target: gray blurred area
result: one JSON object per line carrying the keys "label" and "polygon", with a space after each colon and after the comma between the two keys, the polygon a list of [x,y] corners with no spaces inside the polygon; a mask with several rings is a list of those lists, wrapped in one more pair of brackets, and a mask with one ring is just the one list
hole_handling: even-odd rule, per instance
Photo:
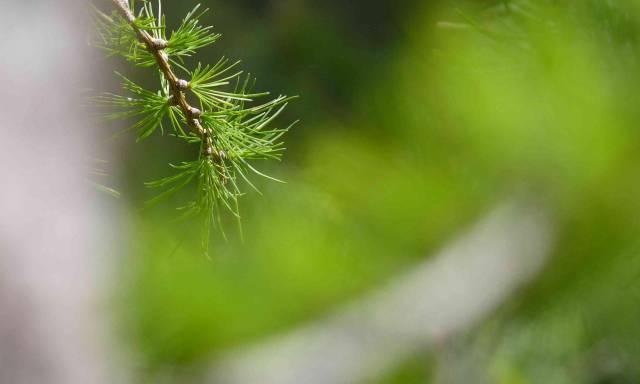
{"label": "gray blurred area", "polygon": [[63,1],[0,1],[0,23],[2,27],[0,66],[0,173],[2,177],[0,192],[0,383],[29,383],[112,383],[119,375],[108,366],[107,316],[102,311],[102,283],[107,267],[104,263],[107,217],[96,202],[85,176],[94,132],[86,113],[83,91],[88,85],[88,79],[100,72],[88,65],[86,40],[86,2]]}

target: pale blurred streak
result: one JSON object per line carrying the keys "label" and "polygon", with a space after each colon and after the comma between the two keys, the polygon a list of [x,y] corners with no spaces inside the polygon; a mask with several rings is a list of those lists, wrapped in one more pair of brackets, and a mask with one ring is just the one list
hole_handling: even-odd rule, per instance
{"label": "pale blurred streak", "polygon": [[226,355],[212,367],[205,382],[229,384],[313,384],[366,382],[384,373],[416,351],[443,343],[456,334],[468,329],[490,314],[541,269],[548,255],[552,241],[552,227],[549,219],[537,205],[510,202],[499,207],[433,257],[392,281],[384,288],[356,302],[327,319],[304,327],[254,346],[239,349]]}
{"label": "pale blurred streak", "polygon": [[89,78],[101,75],[99,69],[88,67],[86,38],[87,2],[59,0],[55,1],[0,1],[0,16],[3,35],[0,41],[0,180],[0,383],[40,383],[57,384],[121,382],[110,364],[110,348],[106,333],[108,317],[101,310],[105,267],[104,258],[108,253],[107,217],[94,201],[95,193],[89,189],[85,174],[93,138],[93,126],[85,115],[86,105],[82,91]]}

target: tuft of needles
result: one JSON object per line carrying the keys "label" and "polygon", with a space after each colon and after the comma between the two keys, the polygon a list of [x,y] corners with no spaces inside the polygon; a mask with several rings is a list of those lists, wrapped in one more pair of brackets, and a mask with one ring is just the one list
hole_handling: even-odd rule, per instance
{"label": "tuft of needles", "polygon": [[[199,64],[192,70],[187,69],[184,58],[191,57],[220,38],[210,27],[201,25],[200,19],[208,10],[201,10],[199,4],[184,17],[178,29],[168,33],[160,0],[153,6],[151,1],[143,0],[138,8],[135,0],[112,0],[116,9],[108,15],[94,8],[94,21],[97,31],[94,44],[109,54],[122,57],[136,66],[154,69],[160,75],[159,90],[147,90],[119,73],[126,96],[107,93],[95,98],[98,103],[112,109],[106,116],[111,119],[136,119],[129,129],[136,131],[138,142],[159,131],[163,133],[168,125],[176,138],[198,146],[193,159],[171,166],[175,174],[144,184],[148,187],[163,190],[148,203],[152,204],[174,194],[191,183],[196,186],[196,196],[179,209],[182,217],[199,216],[203,218],[203,245],[207,250],[210,228],[215,225],[221,228],[221,211],[227,211],[239,219],[238,199],[242,194],[239,183],[240,179],[257,191],[250,179],[250,173],[278,181],[260,171],[250,162],[261,159],[280,159],[284,150],[282,137],[294,124],[282,128],[272,127],[272,123],[283,111],[292,97],[279,96],[267,101],[257,102],[270,94],[265,92],[257,93],[252,91],[254,81],[236,68],[240,62],[229,63],[224,57],[212,65]],[[191,105],[189,100],[197,100],[197,105]]]}

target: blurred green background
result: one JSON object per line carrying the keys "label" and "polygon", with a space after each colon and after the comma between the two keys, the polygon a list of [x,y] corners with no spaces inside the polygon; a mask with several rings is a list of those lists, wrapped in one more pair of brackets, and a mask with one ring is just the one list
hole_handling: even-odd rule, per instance
{"label": "blurred green background", "polygon": [[[553,253],[542,273],[480,326],[469,331],[460,342],[491,383],[640,383],[640,267],[638,236],[640,228],[640,110],[636,93],[640,82],[640,6],[632,0],[538,1],[374,1],[246,0],[230,2],[203,1],[213,11],[203,19],[224,36],[199,58],[210,63],[223,55],[243,60],[243,67],[258,78],[257,89],[299,96],[279,122],[302,121],[286,138],[288,149],[283,163],[259,165],[288,184],[259,181],[264,196],[249,191],[241,201],[244,242],[230,222],[227,241],[213,233],[211,261],[200,255],[197,222],[175,222],[171,202],[149,209],[140,209],[152,194],[141,183],[169,174],[167,163],[191,158],[192,150],[160,135],[138,145],[123,137],[115,143],[119,165],[117,188],[123,192],[129,236],[114,304],[123,335],[138,353],[140,374],[150,380],[168,369],[184,370],[222,352],[318,318],[372,290],[426,258],[497,203],[514,195],[535,196],[552,214],[558,228]],[[379,379],[379,383],[430,383],[438,364],[437,352],[425,350]],[[170,27],[195,4],[186,1],[164,3]],[[108,62],[147,85],[156,81],[149,73]]]}

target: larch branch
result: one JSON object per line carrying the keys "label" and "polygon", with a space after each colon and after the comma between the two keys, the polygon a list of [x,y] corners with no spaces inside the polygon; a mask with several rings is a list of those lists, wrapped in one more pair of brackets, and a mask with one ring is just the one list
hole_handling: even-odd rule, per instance
{"label": "larch branch", "polygon": [[166,50],[168,42],[164,40],[155,38],[136,24],[136,18],[130,8],[128,0],[112,0],[118,10],[127,21],[137,34],[140,41],[145,45],[147,49],[154,57],[162,74],[169,84],[172,94],[172,98],[171,102],[179,107],[183,113],[191,130],[199,136],[202,141],[204,154],[217,160],[222,160],[221,155],[215,148],[213,143],[212,132],[202,125],[201,116],[202,112],[197,108],[190,105],[186,97],[185,90],[188,89],[189,83],[185,80],[179,78],[172,69]]}

